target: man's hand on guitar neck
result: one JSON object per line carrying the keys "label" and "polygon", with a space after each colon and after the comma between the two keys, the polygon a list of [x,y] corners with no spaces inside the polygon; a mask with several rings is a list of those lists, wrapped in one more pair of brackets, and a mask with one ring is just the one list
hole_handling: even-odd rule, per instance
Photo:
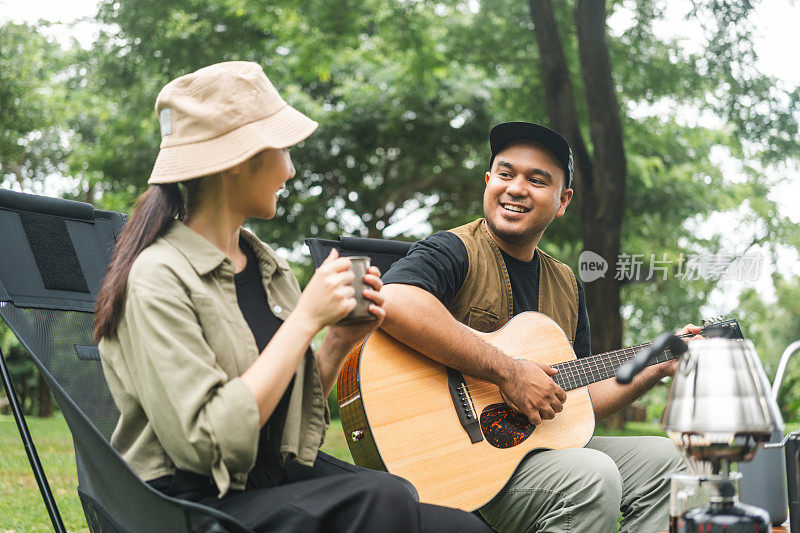
{"label": "man's hand on guitar neck", "polygon": [[418,287],[400,284],[390,284],[383,287],[382,292],[385,298],[386,318],[381,328],[398,340],[434,360],[474,377],[496,384],[506,398],[534,424],[550,419],[562,410],[566,395],[550,376],[556,373],[552,368],[529,361],[513,359],[503,352],[474,335],[454,318],[434,295]]}
{"label": "man's hand on guitar neck", "polygon": [[[627,385],[619,385],[614,378],[597,382],[589,385],[590,394],[597,419],[602,419],[624,408],[644,394],[665,377],[674,375],[677,370],[680,359],[678,358],[647,367],[634,378],[633,382]],[[697,335],[703,328],[688,324],[675,333],[678,335],[694,335],[693,337],[683,339],[690,342],[703,337]]]}
{"label": "man's hand on guitar neck", "polygon": [[[658,376],[659,380],[665,377],[669,377],[674,376],[679,366],[680,358],[676,358],[653,366],[653,370]],[[688,324],[674,333],[680,337],[687,335],[695,335],[684,339],[687,343],[704,338],[699,335],[703,328],[692,324]]]}

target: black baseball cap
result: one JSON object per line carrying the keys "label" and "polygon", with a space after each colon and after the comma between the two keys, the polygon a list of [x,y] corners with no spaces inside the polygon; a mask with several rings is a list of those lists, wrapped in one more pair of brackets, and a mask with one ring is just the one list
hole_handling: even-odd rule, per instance
{"label": "black baseball cap", "polygon": [[529,140],[541,143],[553,153],[564,169],[567,188],[572,186],[574,168],[572,152],[568,143],[559,133],[538,124],[527,122],[507,122],[495,125],[491,130],[489,137],[491,150],[490,169],[497,153],[501,151],[512,142],[520,140]]}

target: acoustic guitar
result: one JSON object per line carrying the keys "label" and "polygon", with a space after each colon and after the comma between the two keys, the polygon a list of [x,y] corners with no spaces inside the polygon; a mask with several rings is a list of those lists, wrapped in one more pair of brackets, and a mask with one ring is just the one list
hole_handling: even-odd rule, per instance
{"label": "acoustic guitar", "polygon": [[[484,333],[466,329],[511,356],[548,364],[559,371],[552,378],[566,391],[567,399],[562,412],[536,426],[505,403],[497,385],[471,377],[433,361],[380,330],[374,332],[347,357],[338,380],[338,399],[342,423],[352,456],[357,465],[393,473],[410,481],[418,491],[420,501],[471,511],[485,504],[501,490],[525,455],[535,449],[559,449],[585,446],[594,433],[595,417],[587,385],[613,377],[617,369],[649,343],[578,359],[564,333],[552,319],[538,312],[526,312],[518,315],[497,331]],[[708,335],[713,328],[721,336],[741,338],[741,332],[735,319],[705,326],[702,334]],[[670,360],[677,356],[665,351],[652,364]]]}

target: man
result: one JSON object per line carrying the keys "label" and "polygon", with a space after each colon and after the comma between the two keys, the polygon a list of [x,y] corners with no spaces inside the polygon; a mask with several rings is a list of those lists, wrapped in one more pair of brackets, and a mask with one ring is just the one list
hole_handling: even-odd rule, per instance
{"label": "man", "polygon": [[[590,355],[590,329],[583,288],[569,268],[536,247],[549,223],[564,214],[572,198],[572,157],[569,145],[558,133],[534,123],[514,122],[497,125],[490,132],[491,168],[485,173],[484,218],[416,243],[383,277],[387,314],[383,327],[392,336],[441,363],[497,385],[508,402],[525,414],[533,425],[557,417],[567,396],[551,377],[557,371],[546,365],[513,358],[467,332],[459,322],[481,331],[494,331],[520,311],[541,311],[555,320],[565,332],[579,358]],[[502,491],[479,511],[491,527],[500,532],[542,531],[613,532],[622,512],[621,531],[649,532],[667,529],[669,485],[666,474],[686,468],[673,443],[661,437],[612,438],[595,436],[584,449],[549,450],[527,455]],[[647,368],[627,387],[608,379],[588,386],[598,420],[626,406],[664,377],[675,373],[675,360]],[[700,328],[688,324],[680,333],[698,333]]]}

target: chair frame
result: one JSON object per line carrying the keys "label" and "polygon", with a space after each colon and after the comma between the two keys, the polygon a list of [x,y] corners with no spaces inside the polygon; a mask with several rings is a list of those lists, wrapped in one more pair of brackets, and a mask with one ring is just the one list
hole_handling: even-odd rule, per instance
{"label": "chair frame", "polygon": [[2,377],[3,386],[21,438],[23,442],[28,459],[54,529],[58,533],[66,533],[65,527],[47,479],[45,472],[29,430],[10,375],[2,350],[0,348],[0,373]]}

